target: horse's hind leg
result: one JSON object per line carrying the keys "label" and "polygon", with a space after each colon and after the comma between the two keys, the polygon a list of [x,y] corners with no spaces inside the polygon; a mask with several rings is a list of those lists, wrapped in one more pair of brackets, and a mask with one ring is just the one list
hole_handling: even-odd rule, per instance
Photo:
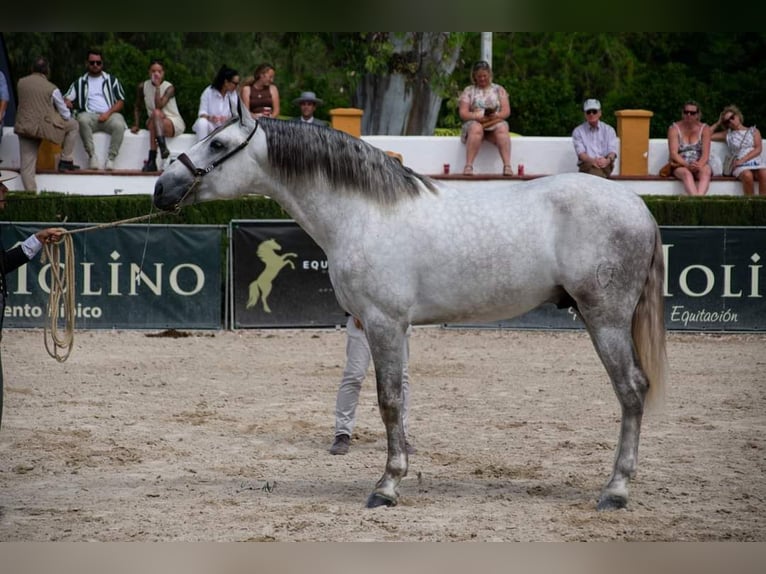
{"label": "horse's hind leg", "polygon": [[271,310],[269,306],[267,301],[270,294],[272,290],[272,283],[264,283],[261,287],[261,301],[264,312],[271,313]]}
{"label": "horse's hind leg", "polygon": [[628,498],[628,485],[636,470],[640,430],[648,385],[647,378],[640,367],[633,348],[630,321],[626,325],[611,327],[594,327],[589,324],[589,331],[596,350],[608,373],[622,410],[621,426],[612,475],[602,490],[597,506],[598,510],[618,509],[626,506]]}

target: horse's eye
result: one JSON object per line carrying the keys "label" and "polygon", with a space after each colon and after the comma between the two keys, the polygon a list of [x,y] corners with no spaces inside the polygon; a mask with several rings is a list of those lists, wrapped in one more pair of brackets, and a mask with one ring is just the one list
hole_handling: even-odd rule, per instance
{"label": "horse's eye", "polygon": [[214,150],[219,151],[225,148],[224,144],[217,139],[215,139],[210,143],[210,147]]}

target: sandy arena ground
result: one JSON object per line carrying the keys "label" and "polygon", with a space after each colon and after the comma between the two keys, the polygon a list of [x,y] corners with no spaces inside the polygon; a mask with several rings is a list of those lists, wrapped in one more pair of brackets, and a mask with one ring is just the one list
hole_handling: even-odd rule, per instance
{"label": "sandy arena ground", "polygon": [[385,464],[384,433],[377,409],[372,375],[364,384],[351,451],[347,456],[330,456],[335,395],[344,363],[345,333],[333,330],[258,330],[234,332],[188,332],[188,337],[157,336],[169,333],[134,331],[77,331],[71,358],[60,364],[48,356],[39,330],[6,330],[2,341],[6,388],[3,424],[0,434],[0,541],[766,541],[766,335],[669,334],[668,351],[671,370],[665,411],[645,417],[638,468],[627,510],[596,513],[596,498],[611,469],[618,432],[619,405],[585,332],[416,329],[411,340],[412,405],[411,436],[416,448],[398,507],[369,510],[363,506]]}

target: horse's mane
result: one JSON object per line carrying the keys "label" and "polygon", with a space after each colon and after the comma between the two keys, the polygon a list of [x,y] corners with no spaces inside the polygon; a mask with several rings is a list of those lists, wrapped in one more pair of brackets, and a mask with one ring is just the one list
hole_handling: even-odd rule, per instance
{"label": "horse's mane", "polygon": [[267,138],[269,163],[288,187],[292,183],[311,181],[317,177],[324,178],[334,188],[343,192],[361,194],[382,204],[392,204],[406,198],[416,197],[426,190],[436,193],[436,187],[431,179],[416,173],[382,151],[364,141],[332,128],[279,120],[260,118],[259,122]]}

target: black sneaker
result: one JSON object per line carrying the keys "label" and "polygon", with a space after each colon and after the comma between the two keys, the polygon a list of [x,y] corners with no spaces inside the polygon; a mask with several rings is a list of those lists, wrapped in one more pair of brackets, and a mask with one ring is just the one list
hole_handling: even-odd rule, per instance
{"label": "black sneaker", "polygon": [[348,453],[350,444],[350,437],[345,434],[340,434],[336,436],[334,441],[329,451],[332,455],[344,455]]}
{"label": "black sneaker", "polygon": [[152,160],[154,161],[146,161],[141,171],[144,172],[154,172],[158,171],[156,161]]}
{"label": "black sneaker", "polygon": [[58,164],[58,171],[61,172],[79,170],[81,166],[73,164],[73,161],[60,160]]}

